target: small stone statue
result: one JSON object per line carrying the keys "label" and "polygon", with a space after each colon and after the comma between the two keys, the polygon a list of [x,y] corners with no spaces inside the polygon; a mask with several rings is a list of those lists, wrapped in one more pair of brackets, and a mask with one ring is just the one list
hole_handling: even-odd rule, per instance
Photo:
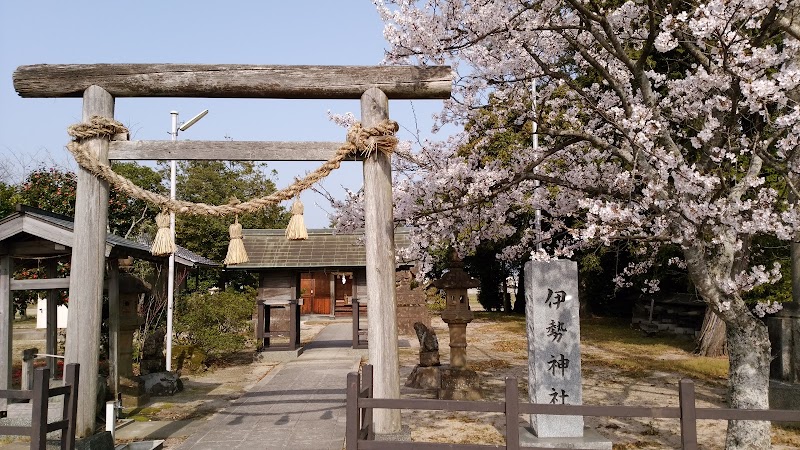
{"label": "small stone statue", "polygon": [[151,335],[146,337],[142,349],[142,356],[140,362],[140,374],[142,375],[151,373],[164,372],[166,361],[163,353],[166,333],[164,329],[160,328],[153,331]]}
{"label": "small stone statue", "polygon": [[424,367],[438,366],[440,364],[438,339],[433,329],[428,327],[420,322],[415,322],[414,326],[420,345],[420,349],[419,353],[420,357],[420,361],[419,366]]}

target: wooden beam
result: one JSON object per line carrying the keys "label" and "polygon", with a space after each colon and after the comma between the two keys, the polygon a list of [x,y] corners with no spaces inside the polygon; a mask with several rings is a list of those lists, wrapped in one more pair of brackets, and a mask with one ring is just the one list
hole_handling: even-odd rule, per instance
{"label": "wooden beam", "polygon": [[70,285],[70,277],[65,278],[37,279],[10,280],[10,290],[13,291],[38,290],[63,289],[69,289]]}
{"label": "wooden beam", "polygon": [[[55,289],[48,290],[46,301],[46,345],[45,349],[47,354],[55,355],[57,351],[58,319],[58,309],[57,309],[60,291]],[[54,258],[47,261],[47,277],[54,280],[58,276],[57,269],[57,262]],[[56,358],[47,358],[47,366],[50,370],[51,376],[55,375],[56,365]]]}
{"label": "wooden beam", "polygon": [[3,241],[24,231],[24,223],[22,217],[17,217],[4,223],[0,229],[0,241]]}
{"label": "wooden beam", "polygon": [[72,251],[70,248],[64,245],[43,239],[38,239],[32,241],[14,242],[10,242],[6,247],[7,252],[14,256],[46,256],[62,254],[68,254]]}
{"label": "wooden beam", "polygon": [[119,392],[119,360],[120,350],[119,346],[120,324],[120,307],[119,282],[120,276],[118,259],[112,258],[108,260],[108,297],[109,313],[108,324],[109,362],[109,374],[111,387],[115,400]]}
{"label": "wooden beam", "polygon": [[[368,335],[369,361],[374,367],[374,397],[379,398],[396,399],[400,397],[399,360],[395,282],[395,254],[392,189],[391,156],[375,151],[363,164],[364,184],[364,203],[367,279]],[[373,88],[365,92],[361,99],[361,120],[364,127],[371,127],[388,118],[388,98],[381,90]],[[374,411],[375,433],[384,434],[399,433],[401,428],[400,410],[380,409]]]}
{"label": "wooden beam", "polygon": [[56,65],[40,64],[18,67],[13,76],[14,87],[21,97],[80,97],[85,89],[92,85],[100,86],[115,97],[178,97],[245,98],[328,99],[359,99],[364,92],[372,87],[379,87],[391,99],[446,99],[450,97],[453,80],[452,69],[448,66],[316,66],[256,65],[142,64],[78,64]]}
{"label": "wooden beam", "polygon": [[[227,160],[240,161],[280,161],[284,160],[299,161],[326,161],[333,157],[343,143],[339,142],[293,142],[231,141],[111,141],[109,149],[109,160]],[[355,161],[360,161],[362,157],[354,155],[351,159]]]}
{"label": "wooden beam", "polygon": [[[11,389],[12,374],[12,351],[14,311],[10,289],[10,281],[12,273],[11,259],[8,255],[0,256],[0,390],[7,390]],[[4,398],[0,398],[0,411],[7,411],[8,400]]]}
{"label": "wooden beam", "polygon": [[50,223],[44,222],[36,218],[27,216],[29,217],[23,217],[23,231],[43,239],[69,247],[73,246],[73,231]]}
{"label": "wooden beam", "polygon": [[[78,168],[74,230],[74,241],[81,244],[72,248],[70,285],[70,311],[68,317],[65,364],[80,363],[81,394],[78,398],[76,421],[76,436],[81,437],[92,435],[95,427],[96,401],[98,389],[98,350],[100,343],[100,331],[104,280],[109,191],[109,185],[82,168]],[[86,123],[93,115],[114,118],[114,97],[98,86],[89,86],[84,93],[82,119]],[[108,139],[96,138],[84,143],[99,161],[108,163]]]}

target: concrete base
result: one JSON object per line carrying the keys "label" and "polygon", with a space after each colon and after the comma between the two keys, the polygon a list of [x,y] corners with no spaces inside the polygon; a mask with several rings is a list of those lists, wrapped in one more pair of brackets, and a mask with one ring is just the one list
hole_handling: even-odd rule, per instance
{"label": "concrete base", "polygon": [[[770,409],[777,409],[796,410],[800,409],[800,384],[771,379],[769,386],[769,401]],[[800,422],[782,422],[779,424],[796,427],[800,427]]]}
{"label": "concrete base", "polygon": [[546,448],[575,449],[585,449],[612,450],[612,442],[601,435],[592,429],[584,428],[584,437],[554,438],[538,438],[528,426],[520,426],[520,445],[523,449],[527,447]]}
{"label": "concrete base", "polygon": [[382,434],[375,434],[375,441],[396,442],[411,442],[411,433],[409,425],[401,425],[401,429],[398,433]]}
{"label": "concrete base", "polygon": [[117,445],[114,450],[159,450],[163,449],[163,440],[154,440],[152,441],[146,441],[134,442],[123,444]]}
{"label": "concrete base", "polygon": [[300,356],[303,352],[303,348],[301,347],[294,350],[267,350],[259,352],[258,357],[257,357],[259,361],[278,362],[288,361],[293,360]]}
{"label": "concrete base", "polygon": [[114,450],[114,440],[111,436],[111,432],[105,431],[80,439],[76,439],[75,450]]}
{"label": "concrete base", "polygon": [[122,441],[151,440],[160,440],[172,438],[185,438],[199,431],[205,420],[180,420],[178,421],[157,421],[139,422],[133,421],[127,422],[118,426],[115,433],[115,438]]}

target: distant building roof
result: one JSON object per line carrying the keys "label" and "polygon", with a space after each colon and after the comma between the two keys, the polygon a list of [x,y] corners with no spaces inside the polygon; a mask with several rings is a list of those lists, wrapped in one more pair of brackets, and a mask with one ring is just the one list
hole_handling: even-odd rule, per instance
{"label": "distant building roof", "polygon": [[[74,223],[70,217],[23,205],[17,205],[16,211],[0,220],[0,241],[7,239],[22,232],[68,247],[73,247],[73,240]],[[154,256],[150,253],[150,245],[144,242],[139,242],[123,238],[114,234],[108,233],[106,237],[106,256],[113,254],[120,256],[129,256],[154,261],[166,259]],[[176,255],[176,262],[181,265],[193,267],[198,266],[220,266],[216,263],[179,246]]]}
{"label": "distant building roof", "polygon": [[[220,264],[210,259],[195,253],[190,250],[178,245],[177,244],[175,254],[176,258],[176,262],[189,266],[204,266],[211,267],[220,266]],[[185,263],[181,261],[182,259]]]}
{"label": "distant building roof", "polygon": [[[308,229],[308,240],[287,240],[283,229],[244,229],[243,234],[243,241],[249,259],[247,263],[230,266],[227,269],[280,268],[358,267],[366,267],[366,253],[363,232],[351,233],[336,233],[331,229]],[[395,229],[395,250],[408,247],[410,243],[408,229]],[[408,262],[402,260],[398,263]]]}
{"label": "distant building roof", "polygon": [[[208,258],[207,258],[179,245],[176,245],[175,258],[177,264],[192,267],[198,267],[202,266],[207,267],[213,267],[222,266],[220,264]],[[140,243],[146,245],[149,251],[152,245],[152,239],[146,236],[142,236],[136,239]]]}

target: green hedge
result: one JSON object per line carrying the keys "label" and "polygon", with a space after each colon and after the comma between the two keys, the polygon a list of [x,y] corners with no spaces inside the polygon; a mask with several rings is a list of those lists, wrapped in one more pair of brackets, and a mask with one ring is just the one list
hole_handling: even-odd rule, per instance
{"label": "green hedge", "polygon": [[178,303],[177,308],[175,326],[177,334],[177,339],[181,344],[196,346],[210,356],[219,356],[223,354],[238,351],[244,348],[247,341],[252,335],[252,316],[255,307],[256,291],[253,287],[245,287],[243,291],[238,291],[231,289],[214,294],[204,293],[194,293],[182,298]]}

